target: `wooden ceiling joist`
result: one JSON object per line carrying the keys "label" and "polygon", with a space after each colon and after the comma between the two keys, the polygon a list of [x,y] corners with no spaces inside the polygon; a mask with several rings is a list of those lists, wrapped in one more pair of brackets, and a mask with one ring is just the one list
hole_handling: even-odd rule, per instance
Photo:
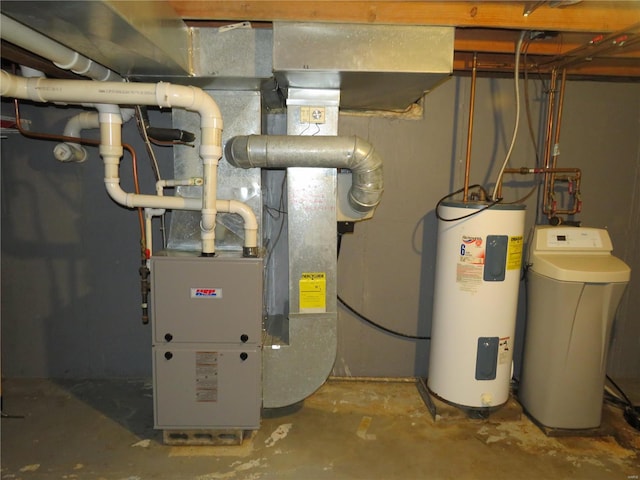
{"label": "wooden ceiling joist", "polygon": [[168,0],[178,15],[189,20],[288,21],[367,23],[417,25],[443,25],[468,28],[487,28],[545,30],[572,32],[615,32],[640,21],[640,7],[637,1],[586,1],[561,8],[552,8],[550,3],[545,3],[528,16],[523,15],[525,2],[465,1],[372,1],[306,0],[298,1],[264,0],[239,1],[227,0]]}
{"label": "wooden ceiling joist", "polygon": [[[614,33],[623,32],[636,36],[640,35],[640,0],[620,1],[597,1],[567,2],[563,7],[552,7],[559,2],[493,1],[417,1],[413,0],[377,1],[325,0],[168,0],[178,15],[187,21],[204,24],[239,21],[266,22],[280,21],[449,26],[456,27],[454,71],[469,71],[471,54],[476,51],[487,67],[485,72],[507,72],[513,68],[513,57],[519,32],[523,30],[546,32],[526,45],[531,60],[551,68],[550,61],[594,43]],[[640,44],[613,49],[601,49],[597,59],[590,58],[567,69],[569,75],[640,77]],[[526,17],[524,11],[533,2],[537,7]]]}

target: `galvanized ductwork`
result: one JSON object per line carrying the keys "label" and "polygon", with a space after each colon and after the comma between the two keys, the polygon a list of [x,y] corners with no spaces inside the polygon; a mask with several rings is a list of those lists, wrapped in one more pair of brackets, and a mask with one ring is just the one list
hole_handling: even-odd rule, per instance
{"label": "galvanized ductwork", "polygon": [[344,168],[352,170],[352,184],[348,194],[349,203],[357,212],[369,212],[377,206],[383,193],[383,181],[382,160],[371,144],[358,137],[308,136],[264,136],[253,135],[235,137],[226,145],[226,160],[236,167],[245,168],[261,167],[266,168],[309,167],[322,168]]}

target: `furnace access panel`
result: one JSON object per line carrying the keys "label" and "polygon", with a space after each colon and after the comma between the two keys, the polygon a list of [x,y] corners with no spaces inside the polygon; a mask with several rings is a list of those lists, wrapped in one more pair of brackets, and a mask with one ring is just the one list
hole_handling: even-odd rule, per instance
{"label": "furnace access panel", "polygon": [[206,258],[183,254],[174,256],[155,256],[151,260],[155,427],[163,429],[250,429],[259,428],[261,401],[261,350],[263,263],[261,259],[220,256]]}

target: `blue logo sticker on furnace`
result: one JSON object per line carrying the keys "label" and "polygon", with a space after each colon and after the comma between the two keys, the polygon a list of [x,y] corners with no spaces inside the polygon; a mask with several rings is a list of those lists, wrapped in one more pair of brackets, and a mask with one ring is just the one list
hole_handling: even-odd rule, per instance
{"label": "blue logo sticker on furnace", "polygon": [[222,298],[222,289],[216,288],[191,288],[191,298],[206,299],[217,299]]}

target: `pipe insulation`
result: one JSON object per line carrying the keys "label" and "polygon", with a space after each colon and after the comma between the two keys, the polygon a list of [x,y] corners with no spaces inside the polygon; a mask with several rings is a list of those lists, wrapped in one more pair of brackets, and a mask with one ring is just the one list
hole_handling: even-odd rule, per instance
{"label": "pipe insulation", "polygon": [[241,168],[282,168],[295,167],[340,168],[350,169],[352,173],[352,184],[348,194],[350,204],[356,211],[364,213],[371,211],[379,204],[383,191],[383,161],[370,143],[356,136],[272,136],[250,135],[235,137],[228,142],[226,148],[226,159],[232,165]]}
{"label": "pipe insulation", "polygon": [[98,81],[122,81],[123,79],[120,75],[48,37],[2,14],[0,22],[0,34],[2,39],[50,60],[58,67]]}
{"label": "pipe insulation", "polygon": [[[215,101],[201,89],[190,86],[175,85],[168,83],[134,83],[100,82],[77,80],[52,80],[40,78],[25,79],[1,70],[0,75],[0,95],[46,103],[51,102],[62,104],[94,104],[98,110],[101,135],[100,153],[105,164],[105,183],[107,190],[115,201],[128,207],[202,210],[201,233],[203,256],[215,255],[215,220],[217,212],[217,166],[222,154],[222,133],[223,123],[220,111]],[[140,195],[124,192],[120,186],[118,168],[123,152],[121,140],[121,129],[122,119],[118,105],[155,105],[167,108],[180,108],[200,114],[201,142],[199,153],[203,163],[203,200],[178,197],[168,197],[153,195]],[[246,247],[253,248],[252,253],[256,251],[257,241],[252,232],[255,218],[249,220],[249,238],[245,238]],[[233,204],[233,209],[246,220],[250,216],[245,209]]]}

